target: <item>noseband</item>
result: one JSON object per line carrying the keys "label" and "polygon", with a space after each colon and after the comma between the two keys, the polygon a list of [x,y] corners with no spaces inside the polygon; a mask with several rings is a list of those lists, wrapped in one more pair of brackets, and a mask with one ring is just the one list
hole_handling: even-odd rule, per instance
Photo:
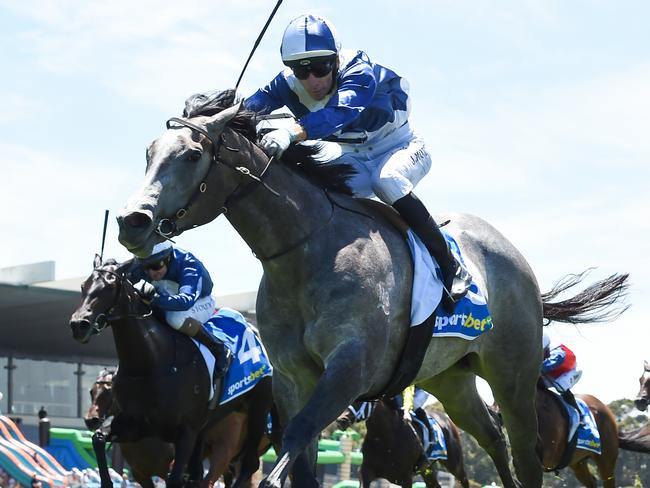
{"label": "noseband", "polygon": [[[118,305],[122,291],[127,281],[126,277],[123,275],[107,269],[101,268],[96,268],[93,270],[101,275],[103,279],[103,274],[112,275],[119,284],[117,293],[113,305],[109,308],[107,312],[97,314],[91,326],[91,328],[94,334],[99,334],[107,327],[109,323],[119,320],[127,318],[143,319],[149,317],[152,313],[151,307],[146,307],[149,309],[143,314],[135,314],[131,313],[114,315],[114,308]],[[110,284],[105,280],[104,278],[105,283]]]}
{"label": "noseband", "polygon": [[[259,176],[252,174],[248,167],[242,166],[236,166],[226,160],[218,158],[222,147],[231,152],[239,152],[239,149],[227,146],[223,130],[216,142],[205,129],[185,119],[173,117],[167,121],[166,126],[168,130],[174,127],[172,122],[196,131],[205,136],[212,146],[212,157],[211,164],[205,178],[194,192],[184,207],[180,208],[173,217],[160,219],[156,228],[156,232],[163,238],[168,239],[178,231],[178,226],[177,222],[185,217],[191,209],[192,205],[199,196],[205,193],[208,189],[207,180],[213,167],[220,163],[234,171],[253,180],[254,183],[261,184],[274,195],[279,196],[279,193],[272,189],[263,181],[274,157],[269,158],[267,163]],[[220,210],[214,218],[227,211],[227,205],[232,203],[245,195],[244,193],[240,192],[242,188],[240,183],[225,200],[224,206]],[[200,224],[196,224],[192,227],[195,227]]]}
{"label": "noseband", "polygon": [[[241,181],[233,191],[225,198],[224,203],[216,215],[201,223],[192,225],[192,228],[207,222],[227,212],[228,206],[245,197],[260,184],[274,195],[280,197],[279,193],[268,186],[264,181],[267,171],[274,160],[275,155],[268,159],[267,163],[259,176],[253,174],[246,166],[237,166],[218,157],[222,148],[232,152],[239,152],[239,149],[228,146],[225,140],[224,130],[216,143],[205,129],[185,119],[173,117],[167,120],[166,126],[168,130],[173,127],[172,122],[196,131],[205,136],[212,146],[212,161],[205,178],[194,192],[185,206],[179,209],[173,217],[160,219],[156,228],[155,232],[162,237],[169,240],[173,236],[180,233],[177,222],[182,219],[188,214],[198,197],[206,193],[208,189],[207,181],[213,167],[220,163],[234,171],[253,180],[252,184],[242,186]],[[266,256],[255,256],[262,261],[268,261],[284,255],[294,249],[305,243],[330,222],[333,217],[335,205],[328,192],[324,190],[331,206],[331,212],[329,218],[302,238],[276,253]]]}

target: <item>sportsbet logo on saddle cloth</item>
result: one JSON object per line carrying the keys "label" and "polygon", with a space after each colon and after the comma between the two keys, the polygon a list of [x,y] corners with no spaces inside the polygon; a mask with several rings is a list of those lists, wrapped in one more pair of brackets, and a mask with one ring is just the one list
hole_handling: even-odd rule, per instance
{"label": "sportsbet logo on saddle cloth", "polygon": [[[452,314],[448,314],[440,304],[443,291],[442,281],[439,277],[439,267],[419,239],[413,232],[408,230],[408,241],[414,264],[413,292],[411,314],[411,326],[417,326],[426,320],[435,309],[436,319],[434,327],[433,336],[452,336],[471,340],[488,331],[493,327],[492,319],[487,306],[487,296],[474,280],[466,295],[458,301]],[[457,260],[465,267],[465,262],[459,247],[454,238],[442,229],[444,236]]]}
{"label": "sportsbet logo on saddle cloth", "polygon": [[[272,375],[272,369],[266,352],[254,329],[239,312],[228,308],[222,308],[206,322],[205,326],[233,352],[234,357],[226,376],[220,399],[220,404],[224,404],[253,388],[263,377]],[[211,376],[213,371],[214,359],[204,346],[200,348]]]}

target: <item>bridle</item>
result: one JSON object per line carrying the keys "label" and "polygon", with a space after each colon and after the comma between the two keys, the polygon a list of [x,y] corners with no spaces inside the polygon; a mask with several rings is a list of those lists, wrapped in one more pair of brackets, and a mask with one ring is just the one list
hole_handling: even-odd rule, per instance
{"label": "bridle", "polygon": [[130,308],[128,314],[115,314],[114,310],[119,303],[124,288],[129,281],[124,275],[101,267],[98,267],[93,270],[101,275],[107,285],[111,285],[104,279],[103,274],[112,275],[118,283],[118,289],[112,306],[104,313],[100,313],[96,315],[91,326],[93,334],[99,334],[112,322],[127,318],[133,318],[138,320],[146,318],[152,315],[152,308],[145,305],[147,309],[144,313],[131,313]]}
{"label": "bridle", "polygon": [[[200,195],[207,193],[208,187],[207,181],[213,168],[220,163],[244,177],[249,177],[255,184],[260,184],[276,196],[280,196],[280,194],[268,186],[264,180],[268,169],[275,157],[269,158],[266,165],[259,176],[254,174],[246,166],[237,166],[224,159],[220,159],[219,155],[222,148],[232,152],[239,152],[239,148],[234,148],[227,145],[223,130],[216,142],[205,129],[183,118],[172,117],[165,123],[168,130],[174,127],[172,123],[189,128],[205,136],[212,146],[212,160],[204,179],[195,190],[186,204],[177,211],[173,217],[160,219],[156,228],[156,233],[167,240],[178,231],[178,221],[186,217],[192,206]],[[226,199],[224,204],[214,218],[227,212],[227,207],[247,194],[242,192],[241,182]]]}
{"label": "bridle", "polygon": [[[235,165],[226,160],[219,158],[221,149],[237,153],[240,149],[228,146],[223,130],[216,142],[205,129],[183,118],[171,117],[165,125],[168,130],[174,127],[172,123],[189,128],[205,136],[212,146],[212,160],[205,177],[189,199],[185,206],[180,208],[173,217],[160,219],[156,228],[155,232],[162,237],[169,240],[173,236],[177,234],[179,227],[177,222],[187,216],[192,206],[200,196],[206,193],[208,189],[207,181],[213,168],[219,163],[240,174],[253,180],[251,184],[243,186],[241,181],[231,193],[225,199],[223,205],[212,219],[226,213],[229,206],[245,197],[260,184],[278,198],[281,194],[271,188],[264,180],[271,164],[274,160],[275,156],[270,157],[259,176],[252,173],[248,167]],[[286,248],[267,256],[254,255],[261,261],[268,261],[284,255],[308,241],[315,234],[329,223],[333,217],[335,204],[327,191],[323,189],[331,206],[330,217],[319,226],[297,241]],[[191,227],[199,226],[195,224]]]}

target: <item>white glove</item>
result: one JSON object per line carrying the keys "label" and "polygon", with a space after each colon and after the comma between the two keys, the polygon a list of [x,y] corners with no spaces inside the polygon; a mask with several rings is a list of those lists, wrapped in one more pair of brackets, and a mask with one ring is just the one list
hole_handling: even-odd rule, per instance
{"label": "white glove", "polygon": [[150,302],[153,299],[157,292],[156,288],[150,283],[144,280],[140,280],[140,281],[133,285],[135,289],[142,298]]}
{"label": "white glove", "polygon": [[296,136],[293,131],[287,128],[279,128],[264,135],[260,143],[261,146],[268,155],[271,156],[281,157],[283,153],[295,139]]}

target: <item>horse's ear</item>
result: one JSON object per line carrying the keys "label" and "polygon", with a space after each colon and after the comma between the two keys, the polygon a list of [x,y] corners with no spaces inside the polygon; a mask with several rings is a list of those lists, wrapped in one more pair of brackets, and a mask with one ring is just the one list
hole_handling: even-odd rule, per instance
{"label": "horse's ear", "polygon": [[650,362],[649,364],[647,360],[644,360],[644,370],[646,371],[650,371]]}
{"label": "horse's ear", "polygon": [[100,268],[102,264],[101,257],[97,254],[95,254],[94,261],[93,265],[94,269]]}
{"label": "horse's ear", "polygon": [[239,101],[241,102],[236,103],[231,107],[220,112],[211,117],[206,124],[206,129],[212,134],[219,134],[223,131],[225,127],[237,114],[241,108],[243,101]]}
{"label": "horse's ear", "polygon": [[127,260],[119,264],[116,270],[117,272],[121,274],[125,274],[129,272],[129,271],[133,265],[134,260],[133,258],[128,260]]}

